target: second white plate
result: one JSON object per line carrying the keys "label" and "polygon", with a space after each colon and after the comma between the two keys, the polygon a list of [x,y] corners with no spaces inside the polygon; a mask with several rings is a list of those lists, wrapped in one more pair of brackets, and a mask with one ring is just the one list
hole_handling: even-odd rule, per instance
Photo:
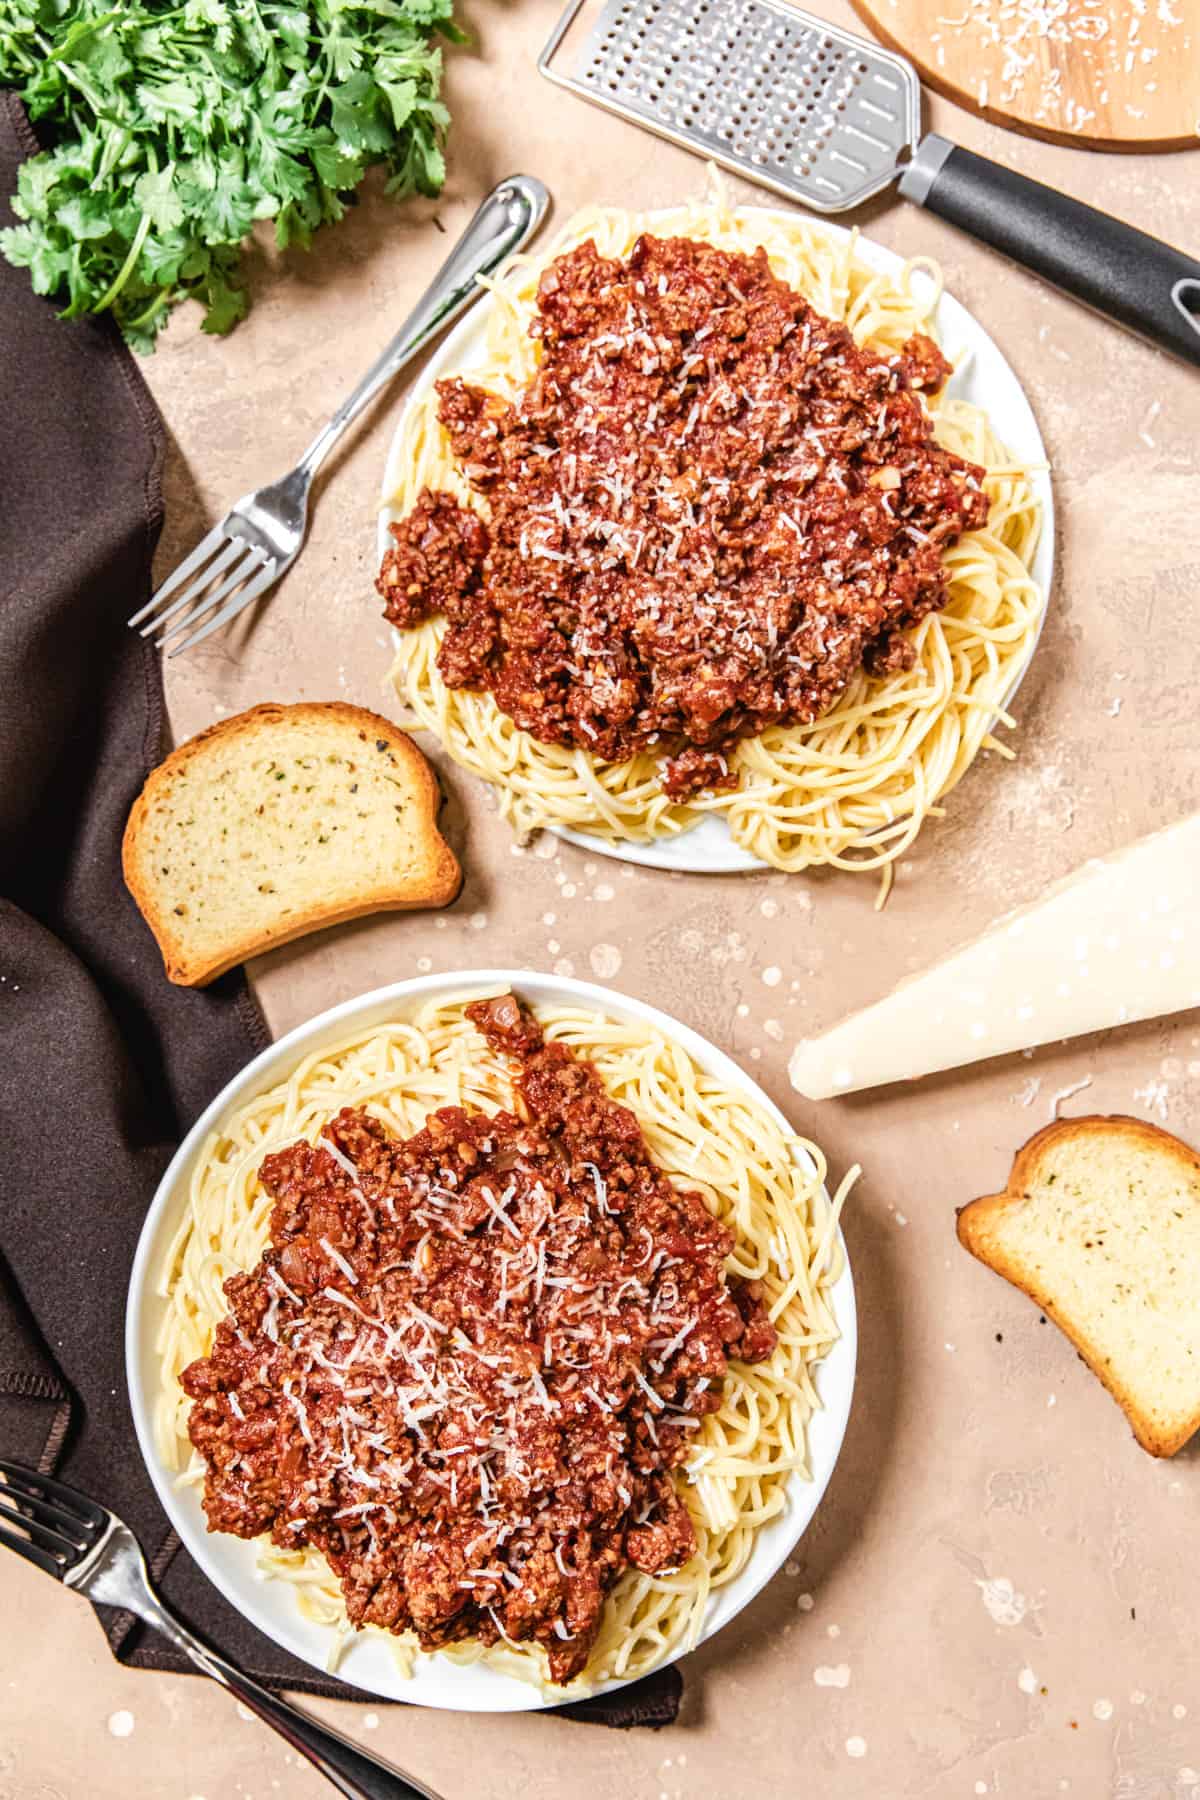
{"label": "second white plate", "polygon": [[[273,1641],[324,1674],[333,1640],[329,1629],[303,1617],[289,1583],[261,1580],[253,1543],[207,1530],[198,1489],[180,1484],[157,1450],[152,1417],[161,1379],[157,1343],[165,1305],[156,1277],[186,1207],[192,1174],[210,1137],[240,1105],[284,1079],[311,1053],[381,1023],[407,1017],[428,999],[513,989],[535,1006],[579,1006],[647,1026],[677,1044],[703,1069],[750,1098],[790,1134],[792,1126],[764,1092],[722,1051],[679,1022],[638,999],[584,982],[521,970],[482,969],[414,978],[345,1002],[298,1027],[252,1060],[196,1121],[171,1161],[147,1213],[130,1278],[125,1350],[131,1408],[139,1447],[163,1508],[189,1554],[232,1606]],[[850,1410],[855,1374],[857,1337],[853,1279],[839,1232],[844,1262],[829,1298],[840,1334],[814,1372],[820,1404],[807,1426],[808,1477],[796,1471],[787,1481],[785,1510],[759,1527],[748,1559],[735,1578],[710,1594],[701,1635],[704,1642],[740,1612],[779,1569],[814,1515],[836,1464]],[[412,1676],[403,1675],[385,1635],[357,1634],[337,1666],[338,1679],[385,1698],[452,1710],[490,1712],[534,1710],[557,1704],[559,1698],[485,1663],[459,1664],[435,1655],[418,1657]],[[592,1691],[603,1692],[626,1684],[615,1680]]]}

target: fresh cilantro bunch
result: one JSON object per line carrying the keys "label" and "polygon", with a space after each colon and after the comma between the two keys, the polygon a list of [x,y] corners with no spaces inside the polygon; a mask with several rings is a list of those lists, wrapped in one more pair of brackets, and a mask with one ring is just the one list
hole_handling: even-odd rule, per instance
{"label": "fresh cilantro bunch", "polygon": [[389,194],[438,193],[445,176],[440,139],[449,116],[439,100],[441,55],[436,36],[462,41],[451,21],[452,0],[313,0],[278,5],[262,0],[0,0],[0,82],[17,86],[47,148],[23,163],[13,207],[22,223],[0,233],[0,249],[11,263],[28,268],[36,291],[63,301],[63,317],[111,310],[132,347],[148,353],[174,306],[190,296],[205,306],[204,330],[226,333],[247,310],[239,280],[240,245],[258,219],[274,218],[277,244],[308,246],[317,226],[343,217],[348,196],[372,165],[385,165]]}

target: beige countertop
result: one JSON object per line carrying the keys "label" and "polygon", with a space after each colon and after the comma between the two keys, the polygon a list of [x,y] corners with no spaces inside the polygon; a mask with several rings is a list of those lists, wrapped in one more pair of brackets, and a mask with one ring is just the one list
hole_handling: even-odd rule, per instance
{"label": "beige countertop", "polygon": [[[447,914],[381,917],[298,943],[259,961],[251,972],[275,1032],[384,979],[498,963],[597,976],[662,1006],[733,1052],[827,1153],[836,1176],[855,1160],[866,1169],[844,1219],[860,1303],[861,1360],[850,1434],[827,1497],[793,1561],[734,1625],[687,1662],[684,1713],[670,1731],[621,1733],[537,1717],[445,1716],[401,1707],[319,1707],[453,1800],[578,1795],[593,1800],[695,1800],[804,1792],[830,1799],[1195,1800],[1199,1793],[1200,1448],[1159,1464],[1138,1450],[1121,1415],[1053,1327],[955,1245],[954,1207],[1002,1184],[1014,1149],[1050,1115],[1058,1090],[1091,1079],[1064,1109],[1134,1112],[1200,1141],[1200,1020],[1193,1014],[816,1107],[790,1093],[785,1063],[792,1040],[868,1000],[1071,868],[1200,804],[1196,690],[1200,667],[1200,380],[901,201],[867,207],[862,226],[900,252],[938,257],[950,288],[994,334],[1027,388],[1051,454],[1058,507],[1058,573],[1042,647],[1019,697],[1018,762],[984,757],[907,860],[882,915],[870,878],[661,876],[547,839],[520,850],[476,783],[444,763],[448,829],[468,872],[462,897]],[[451,241],[486,187],[515,168],[543,176],[561,219],[588,200],[661,205],[698,191],[700,164],[538,80],[533,63],[559,0],[467,0],[476,49],[450,53],[451,175],[443,198],[394,208],[377,188],[307,256],[252,256],[253,313],[227,342],[201,336],[195,315],[178,318],[145,371],[171,431],[164,573],[235,495],[287,466],[402,317]],[[86,1605],[7,1558],[0,1637],[0,1800],[315,1800],[331,1791],[208,1683],[119,1669]],[[373,594],[373,512],[398,391],[339,456],[321,487],[305,558],[258,620],[169,667],[168,700],[177,738],[256,701],[343,698],[385,710],[386,637]],[[935,100],[932,127],[1193,249],[1200,243],[1200,152],[1109,158],[1008,135]]]}

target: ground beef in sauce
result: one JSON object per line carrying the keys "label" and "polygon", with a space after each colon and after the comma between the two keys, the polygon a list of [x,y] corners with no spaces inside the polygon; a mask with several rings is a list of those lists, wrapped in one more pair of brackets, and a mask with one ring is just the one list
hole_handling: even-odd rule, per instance
{"label": "ground beef in sauce", "polygon": [[519,1116],[439,1109],[413,1138],[399,1140],[361,1109],[340,1112],[316,1146],[302,1142],[266,1157],[259,1175],[273,1201],[269,1244],[256,1268],[225,1283],[229,1307],[209,1355],[184,1370],[192,1441],[207,1463],[204,1500],[209,1529],[321,1550],[340,1581],[351,1622],[415,1633],[428,1650],[468,1637],[543,1644],[554,1682],[566,1683],[585,1666],[608,1591],[629,1564],[652,1574],[685,1564],[696,1548],[692,1521],[671,1479],[704,1415],[717,1407],[728,1358],[765,1360],[777,1341],[757,1286],[726,1282],[723,1265],[734,1241],[696,1192],[674,1190],[651,1160],[633,1113],[609,1099],[593,1067],[551,1043],[511,994],[466,1008],[490,1045],[515,1064]]}
{"label": "ground beef in sauce", "polygon": [[389,620],[406,629],[437,613],[447,620],[437,664],[448,687],[486,689],[518,726],[543,742],[582,747],[611,762],[648,748],[663,757],[663,789],[675,799],[731,782],[729,751],[771,724],[809,723],[830,707],[861,667],[876,675],[911,666],[912,650],[900,633],[946,602],[943,550],[962,533],[987,521],[981,470],[937,445],[916,389],[937,389],[951,371],[935,344],[917,335],[899,356],[866,350],[770,272],[765,253],[735,254],[694,240],[641,237],[626,261],[601,258],[591,241],[554,261],[542,278],[532,333],[541,343],[541,368],[514,405],[459,379],[438,382],[439,416],[488,522],[448,494],[425,489],[393,534],[377,583]]}

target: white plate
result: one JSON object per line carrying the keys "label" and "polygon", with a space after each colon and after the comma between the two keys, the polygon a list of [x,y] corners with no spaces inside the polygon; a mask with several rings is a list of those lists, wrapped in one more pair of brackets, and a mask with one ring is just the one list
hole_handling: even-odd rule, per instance
{"label": "white plate", "polygon": [[[948,385],[948,393],[986,409],[999,438],[1022,460],[1036,465],[1048,460],[1038,425],[1018,378],[995,342],[967,309],[943,290],[933,316],[942,346],[962,363]],[[550,827],[557,835],[589,851],[646,866],[698,873],[726,873],[765,869],[768,865],[736,844],[723,817],[708,814],[685,833],[647,844],[616,841],[566,827]],[[436,379],[477,369],[484,360],[486,345],[486,300],[463,318],[428,362],[406,400],[409,407],[425,398]],[[1048,472],[1040,470],[1033,476],[1032,487],[1043,508],[1043,525],[1031,572],[1043,594],[1049,596],[1053,574],[1055,533],[1052,491]],[[905,259],[869,238],[859,237],[856,248],[863,261],[878,271],[898,276],[905,268]],[[391,495],[400,483],[402,419],[390,445],[381,493]],[[385,506],[377,523],[377,562],[391,544],[387,526],[400,516]],[[769,219],[794,221],[796,214],[768,208],[743,208],[739,211]],[[851,234],[844,228],[822,221],[816,229],[843,240]],[[1009,705],[1028,666],[1028,657],[1004,699]],[[933,291],[928,276],[918,270],[915,285]],[[1029,652],[1035,651],[1041,626]]]}
{"label": "white plate", "polygon": [[[311,1051],[386,1020],[409,1015],[426,999],[511,986],[534,1005],[585,1005],[623,1020],[642,1022],[679,1043],[697,1063],[724,1083],[751,1095],[786,1131],[793,1129],[780,1111],[729,1057],[694,1032],[649,1005],[595,985],[522,971],[480,970],[427,976],[394,984],[337,1006],[294,1030],[255,1058],[214,1100],[189,1132],[164,1175],[144,1222],[131,1274],[126,1327],[127,1378],[138,1443],[161,1503],[186,1549],[233,1607],[277,1644],[324,1673],[331,1644],[330,1632],[303,1618],[289,1585],[258,1578],[254,1545],[228,1535],[207,1533],[197,1490],[178,1487],[156,1452],[152,1422],[159,1367],[155,1343],[164,1307],[155,1291],[157,1270],[183,1213],[194,1164],[206,1138],[244,1101],[281,1081]],[[816,1511],[836,1463],[848,1418],[854,1384],[857,1338],[853,1281],[847,1260],[830,1297],[841,1335],[818,1368],[816,1382],[823,1406],[807,1430],[812,1478],[790,1477],[785,1511],[759,1529],[744,1571],[710,1599],[702,1634],[706,1640],[748,1604],[783,1563]],[[337,1674],[363,1690],[396,1700],[455,1710],[491,1712],[534,1710],[557,1703],[537,1687],[481,1664],[460,1666],[438,1656],[420,1657],[411,1679],[401,1675],[386,1637],[369,1633],[347,1647]],[[595,1692],[625,1685],[614,1681]]]}

